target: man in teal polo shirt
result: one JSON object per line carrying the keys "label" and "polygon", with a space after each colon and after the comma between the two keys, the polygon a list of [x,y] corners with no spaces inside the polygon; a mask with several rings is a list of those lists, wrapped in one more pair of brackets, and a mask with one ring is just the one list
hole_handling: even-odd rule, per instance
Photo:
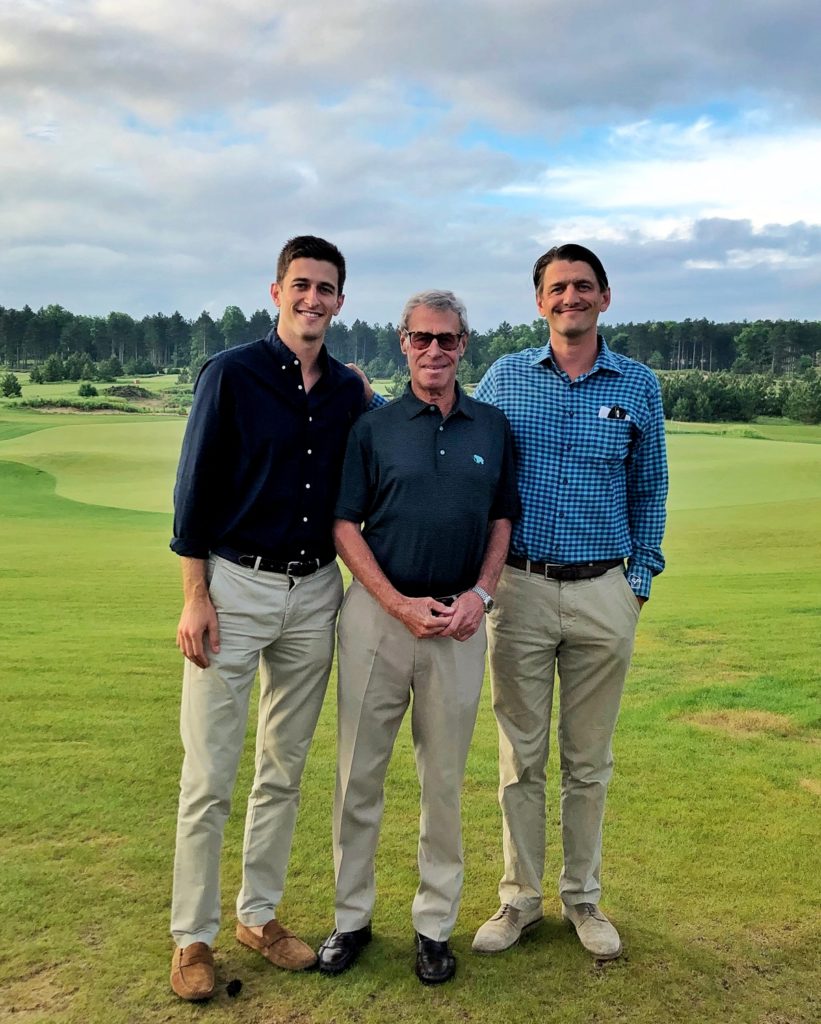
{"label": "man in teal polo shirt", "polygon": [[383,783],[398,729],[412,698],[412,731],[421,791],[419,851],[420,882],[412,908],[417,947],[416,974],[425,985],[445,982],[454,975],[455,960],[447,942],[457,915],[463,876],[460,811],[461,786],[483,679],[486,642],[484,622],[507,551],[511,524],[519,509],[510,432],[504,414],[463,394],[456,383],[457,366],[467,344],[468,326],[463,305],[451,292],[429,291],[409,299],[400,323],[401,345],[410,369],[410,386],[401,398],[361,418],[349,436],[334,530],[337,549],[354,576],[339,619],[338,762],[334,820],[334,851],[336,875],[336,929],[319,950],[319,971],[335,976],[351,966],[371,937],[371,917],[375,896],[374,861],[383,806]]}

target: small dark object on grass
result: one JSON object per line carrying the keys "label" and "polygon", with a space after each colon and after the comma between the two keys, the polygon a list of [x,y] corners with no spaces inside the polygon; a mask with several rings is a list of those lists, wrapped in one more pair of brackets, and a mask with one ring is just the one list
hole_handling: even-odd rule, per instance
{"label": "small dark object on grass", "polygon": [[226,991],[229,997],[234,998],[240,993],[243,984],[240,979],[235,978],[228,982],[226,987]]}

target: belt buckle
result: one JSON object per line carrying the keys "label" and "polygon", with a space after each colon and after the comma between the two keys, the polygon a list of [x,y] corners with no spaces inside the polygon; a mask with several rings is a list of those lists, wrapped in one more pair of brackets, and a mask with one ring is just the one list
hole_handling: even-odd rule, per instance
{"label": "belt buckle", "polygon": [[[315,573],[319,567],[319,559],[313,559],[308,562],[298,561],[288,561],[286,568],[286,574],[291,577],[303,577]],[[296,570],[298,566],[301,571]]]}

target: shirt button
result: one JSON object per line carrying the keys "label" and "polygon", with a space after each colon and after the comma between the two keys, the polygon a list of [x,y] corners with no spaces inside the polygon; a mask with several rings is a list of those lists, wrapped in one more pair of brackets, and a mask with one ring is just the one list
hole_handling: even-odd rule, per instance
{"label": "shirt button", "polygon": [[306,516],[303,517],[303,522],[307,523],[308,521],[308,517]]}
{"label": "shirt button", "polygon": [[306,551],[304,549],[300,551],[300,554],[304,556],[306,553]]}
{"label": "shirt button", "polygon": [[440,456],[445,454],[445,450],[443,449],[439,451]]}
{"label": "shirt button", "polygon": [[283,370],[287,369],[286,368],[286,366],[284,363],[281,368]]}
{"label": "shirt button", "polygon": [[439,429],[440,432],[444,430],[444,429],[443,425],[440,425],[438,429]]}
{"label": "shirt button", "polygon": [[299,365],[299,360],[295,358],[294,361],[294,365]]}
{"label": "shirt button", "polygon": [[305,489],[310,489],[311,486],[310,483],[306,483],[305,487],[307,488]]}
{"label": "shirt button", "polygon": [[308,422],[312,422],[313,421],[313,417],[311,416],[308,417]]}
{"label": "shirt button", "polygon": [[563,486],[568,484],[568,478],[562,478],[561,482]]}
{"label": "shirt button", "polygon": [[308,448],[310,449],[307,449],[307,454],[310,455],[312,454],[312,449]]}
{"label": "shirt button", "polygon": [[565,450],[569,452],[572,448],[572,444],[566,444],[565,446]]}
{"label": "shirt button", "polygon": [[303,386],[301,384],[297,386],[299,390],[303,390]]}
{"label": "shirt button", "polygon": [[435,405],[430,405],[429,407],[429,411],[435,412],[437,408]]}

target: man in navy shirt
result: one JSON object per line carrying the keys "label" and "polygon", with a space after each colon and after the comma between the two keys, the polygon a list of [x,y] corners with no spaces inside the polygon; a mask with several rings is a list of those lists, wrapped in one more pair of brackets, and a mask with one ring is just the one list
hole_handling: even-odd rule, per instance
{"label": "man in navy shirt", "polygon": [[452,978],[456,964],[448,943],[457,916],[463,877],[460,812],[460,791],[484,674],[485,618],[507,550],[511,520],[519,512],[510,431],[502,413],[465,395],[456,382],[457,367],[468,340],[465,306],[449,291],[428,291],[409,299],[400,322],[401,345],[410,369],[410,384],[403,397],[361,418],[349,435],[334,531],[339,553],[355,577],[345,599],[339,622],[338,756],[334,822],[334,856],[336,872],[336,929],[320,949],[319,969],[333,976],[351,967],[371,937],[371,913],[375,898],[374,862],[384,799],[383,783],[400,722],[412,702],[412,735],[421,791],[419,850],[420,883],[411,909],[417,947],[416,972],[423,984],[439,984]]}
{"label": "man in navy shirt", "polygon": [[328,354],[323,342],[327,326],[342,306],[346,262],[336,246],[312,235],[290,239],[280,254],[271,295],[279,311],[277,327],[264,339],[221,352],[205,364],[198,378],[177,475],[172,549],[181,557],[184,602],[176,640],[185,658],[180,731],[185,751],[180,788],[171,927],[176,944],[171,971],[171,987],[184,1000],[208,999],[215,989],[212,947],[220,920],[220,850],[247,722],[249,698],[258,667],[261,681],[254,782],[248,802],[243,858],[243,882],[237,901],[237,938],[278,966],[298,971],[314,965],[315,953],[275,918],[281,898],[299,799],[300,780],[326,688],[334,647],[334,626],[343,588],[332,539],[333,509],[348,430],[364,407],[362,380]]}
{"label": "man in navy shirt", "polygon": [[537,261],[533,275],[537,307],[551,329],[547,346],[505,356],[489,369],[473,396],[501,408],[508,415],[516,445],[522,514],[514,529],[488,630],[493,697],[500,739],[500,800],[504,822],[504,875],[499,886],[500,910],[477,931],[472,948],[487,954],[508,948],[542,918],[542,880],[545,852],[545,779],[555,669],[560,679],[559,728],[563,868],[559,884],[563,915],[575,928],[582,945],[598,959],[615,959],[622,950],[619,934],[600,909],[601,835],[606,792],[613,765],[611,745],[640,609],[649,596],[652,578],[665,567],[660,546],[664,528],[667,479],[663,414],[658,380],[646,366],[610,350],[597,332],[598,317],[610,306],[610,291],[603,265],[589,249],[573,244],[553,248]]}

